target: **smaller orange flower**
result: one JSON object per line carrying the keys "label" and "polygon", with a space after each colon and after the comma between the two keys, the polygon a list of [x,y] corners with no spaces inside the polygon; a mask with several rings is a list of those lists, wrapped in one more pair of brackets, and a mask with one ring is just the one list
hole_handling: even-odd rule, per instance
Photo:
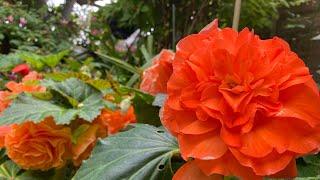
{"label": "smaller orange flower", "polygon": [[41,86],[34,82],[35,81],[39,80],[42,78],[41,75],[34,71],[32,71],[21,80],[23,81],[19,83],[12,81],[8,82],[6,85],[7,88],[14,93],[18,94],[24,92],[43,92],[47,89],[46,88]]}
{"label": "smaller orange flower", "polygon": [[98,116],[94,123],[96,123],[102,126],[105,131],[107,131],[106,135],[107,134],[112,134],[116,133],[120,130],[124,128],[130,123],[134,123],[136,122],[136,118],[134,113],[134,109],[132,105],[128,110],[128,111],[124,113],[120,111],[122,110],[112,111],[107,109],[103,109],[100,116]]}
{"label": "smaller orange flower", "polygon": [[46,88],[39,85],[35,81],[39,80],[42,78],[41,75],[34,71],[32,71],[22,79],[22,82],[18,83],[19,82],[9,81],[6,85],[7,89],[11,91],[0,91],[0,113],[6,109],[10,104],[11,102],[12,96],[17,95],[23,92],[30,92],[28,93],[37,92],[45,92],[46,90]]}
{"label": "smaller orange flower", "polygon": [[12,81],[11,81],[6,84],[6,87],[14,93],[17,94],[19,94],[23,92],[30,92],[28,93],[35,92],[45,92],[46,88],[38,85],[23,83],[19,83]]}
{"label": "smaller orange flower", "polygon": [[95,146],[98,135],[98,131],[100,126],[96,124],[91,125],[87,124],[84,124],[79,127],[83,127],[86,128],[85,132],[84,132],[78,137],[77,138],[76,143],[72,145],[73,162],[75,166],[80,166],[83,160],[87,159],[90,155],[92,151]]}
{"label": "smaller orange flower", "polygon": [[0,149],[4,147],[4,143],[5,137],[11,130],[11,126],[0,126]]}
{"label": "smaller orange flower", "polygon": [[173,71],[172,65],[173,57],[174,59],[174,54],[173,52],[169,50],[163,49],[158,55],[154,57],[152,66],[145,70],[143,74],[142,81],[140,85],[140,89],[143,91],[151,94],[154,95],[158,93],[166,93],[167,91],[167,83]]}
{"label": "smaller orange flower", "polygon": [[17,164],[24,169],[41,170],[47,170],[53,168],[61,167],[65,164],[65,160],[70,157],[71,141],[71,132],[70,128],[58,125],[56,125],[54,121],[51,117],[46,119],[40,123],[36,124],[32,122],[26,122],[20,125],[12,125],[12,129],[10,133],[5,136],[5,147],[7,151],[9,158]]}

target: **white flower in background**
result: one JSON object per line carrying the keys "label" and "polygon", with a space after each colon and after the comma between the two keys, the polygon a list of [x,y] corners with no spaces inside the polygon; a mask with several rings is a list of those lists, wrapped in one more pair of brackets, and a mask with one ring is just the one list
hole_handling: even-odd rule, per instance
{"label": "white flower in background", "polygon": [[135,52],[137,50],[136,43],[138,41],[140,32],[140,29],[138,29],[130,35],[127,39],[121,40],[118,41],[115,46],[115,50],[118,52],[124,53],[128,51],[129,47],[131,52]]}

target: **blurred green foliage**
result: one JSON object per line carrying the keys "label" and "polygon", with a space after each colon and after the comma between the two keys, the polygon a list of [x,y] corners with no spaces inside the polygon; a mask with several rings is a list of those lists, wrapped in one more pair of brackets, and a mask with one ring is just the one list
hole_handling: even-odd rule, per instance
{"label": "blurred green foliage", "polygon": [[9,3],[5,1],[0,1],[0,54],[7,54],[16,50],[20,50],[47,53],[52,52],[56,52],[71,46],[72,44],[72,39],[76,37],[78,31],[77,25],[73,22],[64,22],[60,20],[61,17],[60,8],[53,9],[49,9],[45,6],[39,9],[31,7],[18,1],[14,3]]}
{"label": "blurred green foliage", "polygon": [[[111,4],[100,8],[95,15],[95,22],[91,23],[96,30],[95,24],[104,25],[103,29],[107,26],[109,31],[117,38],[125,38],[136,29],[140,28],[146,35],[152,34],[156,40],[155,47],[157,52],[163,48],[174,48],[176,42],[180,39],[188,34],[197,32],[203,27],[217,17],[220,22],[220,27],[231,26],[233,14],[234,0],[117,0]],[[275,23],[279,16],[279,8],[289,8],[294,6],[298,6],[311,0],[243,0],[241,14],[240,28],[247,27],[254,28],[257,33],[266,36],[270,35]]]}

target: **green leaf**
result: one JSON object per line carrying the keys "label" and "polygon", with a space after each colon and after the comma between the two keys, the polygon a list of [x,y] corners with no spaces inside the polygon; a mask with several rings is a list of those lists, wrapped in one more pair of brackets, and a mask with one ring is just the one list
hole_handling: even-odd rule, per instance
{"label": "green leaf", "polygon": [[155,106],[153,106],[153,103],[155,98],[152,96],[151,95],[140,92],[135,92],[135,95],[132,101],[133,101],[133,105],[135,110],[135,113],[139,123],[149,124],[151,125],[160,126],[161,124],[161,122],[159,116],[159,112],[160,108]]}
{"label": "green leaf", "polygon": [[[57,124],[67,124],[71,121],[77,116],[85,120],[90,122],[94,120],[100,113],[101,109],[105,107],[111,107],[110,103],[103,99],[103,95],[100,91],[80,80],[75,78],[71,78],[61,82],[57,82],[50,80],[46,80],[42,81],[42,85],[48,88],[52,93],[56,93],[51,100],[45,99],[41,96],[41,100],[24,94],[19,95],[15,100],[10,107],[5,110],[2,116],[0,116],[0,124],[6,124],[21,123],[27,120],[31,120],[35,122],[40,122],[46,117],[53,116]],[[65,102],[66,99],[72,107],[67,106],[58,104],[57,103],[61,101]],[[62,99],[57,99],[62,96]],[[34,96],[38,97],[36,94]]]}
{"label": "green leaf", "polygon": [[45,74],[45,76],[48,80],[49,79],[56,81],[64,81],[70,78],[77,78],[83,81],[97,89],[101,91],[104,91],[112,87],[109,81],[101,79],[92,79],[88,76],[84,74],[80,73],[72,72],[63,73],[65,72],[59,72],[57,73],[49,73]]}
{"label": "green leaf", "polygon": [[6,154],[6,152],[4,148],[3,148],[1,149],[0,150],[0,165],[6,161],[8,160],[8,158]]}
{"label": "green leaf", "polygon": [[149,52],[148,51],[145,45],[143,44],[140,48],[141,54],[142,52],[144,59],[145,57],[146,62],[152,61],[151,60],[152,58],[152,54]]}
{"label": "green leaf", "polygon": [[3,180],[1,179],[7,180],[11,180],[16,179],[16,178],[18,174],[21,169],[13,162],[9,160],[5,162],[6,163],[1,164],[0,169],[0,179]]}
{"label": "green leaf", "polygon": [[90,77],[84,74],[75,72],[56,72],[54,73],[47,73],[44,75],[46,79],[50,79],[56,81],[63,81],[70,78],[77,78],[83,81],[91,80],[90,79]]}
{"label": "green leaf", "polygon": [[45,92],[33,92],[32,95],[33,96],[39,99],[44,100],[51,100],[53,98],[53,94],[47,91]]}
{"label": "green leaf", "polygon": [[17,123],[21,123],[27,120],[31,120],[34,122],[41,122],[45,118],[49,116],[53,116],[57,124],[66,124],[70,122],[77,115],[78,111],[74,109],[67,109],[63,107],[54,104],[49,101],[42,100],[34,98],[25,94],[20,94],[14,101],[10,107],[5,110],[0,118],[0,125],[7,125]]}
{"label": "green leaf", "polygon": [[64,97],[68,99],[69,101],[74,107],[79,105],[79,103],[83,101],[91,95],[96,94],[101,94],[98,91],[82,81],[78,79],[74,78],[70,78],[62,82],[55,82],[51,80],[44,80],[42,81],[42,85],[59,93]]}
{"label": "green leaf", "polygon": [[103,108],[104,108],[105,102],[102,97],[101,94],[92,94],[81,103],[78,105],[79,109],[78,113],[79,117],[90,122],[92,122],[100,113]]}
{"label": "green leaf", "polygon": [[42,57],[36,54],[29,52],[21,52],[18,54],[20,58],[27,62],[29,64],[36,69],[41,70],[42,70],[45,64],[44,64],[41,60]]}
{"label": "green leaf", "polygon": [[132,99],[132,103],[134,107],[136,116],[138,120],[139,123],[148,124],[156,126],[160,126],[161,122],[159,116],[159,112],[160,108],[156,106],[153,105],[155,98],[154,96],[147,94],[137,89],[124,86],[120,86],[117,90],[121,93],[123,94],[127,94],[134,93],[134,98]]}
{"label": "green leaf", "polygon": [[61,60],[62,60],[64,56],[68,55],[70,51],[69,50],[66,50],[62,51],[56,54],[52,54],[45,56],[44,56],[41,58],[42,62],[49,66],[50,67],[54,67],[58,65]]}
{"label": "green leaf", "polygon": [[58,53],[44,56],[38,55],[34,53],[28,52],[20,52],[19,54],[20,58],[24,60],[30,64],[35,68],[41,70],[46,65],[53,68],[54,67],[59,64],[59,63],[63,58],[65,56],[69,54],[69,50],[65,50]]}
{"label": "green leaf", "polygon": [[306,163],[316,165],[320,167],[320,154],[316,155],[310,155],[303,157],[303,158]]}
{"label": "green leaf", "polygon": [[65,61],[67,65],[67,68],[72,71],[79,71],[82,65],[81,63],[76,60],[72,58],[66,58]]}
{"label": "green leaf", "polygon": [[17,177],[13,180],[71,180],[71,179],[75,172],[74,165],[73,167],[72,163],[68,163],[62,167],[58,168],[53,168],[45,171],[39,170],[23,170],[19,172]]}
{"label": "green leaf", "polygon": [[121,180],[123,179],[138,180],[171,179],[173,172],[171,168],[171,157],[179,153],[177,142],[171,135],[162,128],[157,128],[149,125],[141,124],[136,124],[132,129],[104,139],[105,140],[99,140],[90,158],[84,162],[74,177],[74,179],[81,180],[91,180],[104,179]]}
{"label": "green leaf", "polygon": [[104,91],[111,88],[111,85],[109,81],[100,79],[93,79],[95,80],[91,80],[85,81],[89,84],[99,90],[103,92]]}
{"label": "green leaf", "polygon": [[44,86],[57,92],[67,99],[74,108],[78,108],[79,109],[78,113],[79,117],[89,121],[93,120],[96,116],[100,114],[100,110],[104,107],[105,102],[104,102],[102,93],[93,87],[78,79],[74,78],[70,78],[62,82],[55,82],[50,80],[46,80],[42,83]]}
{"label": "green leaf", "polygon": [[39,171],[41,170],[37,171],[29,170],[24,172],[15,179],[16,180],[54,180],[54,178],[53,178],[55,174],[54,170],[52,169],[53,170],[45,171]]}
{"label": "green leaf", "polygon": [[22,172],[24,173],[19,173],[20,175],[14,180],[67,180],[71,179],[72,175],[72,174],[74,171],[74,167],[69,164],[64,165],[66,166],[60,168],[52,169],[46,171],[36,170],[29,170]]}
{"label": "green leaf", "polygon": [[0,55],[0,72],[5,72],[10,71],[17,65],[22,63],[22,60],[15,54],[10,54],[8,55]]}
{"label": "green leaf", "polygon": [[319,175],[320,175],[320,155],[318,154],[319,155],[314,155],[306,156],[302,158],[297,159],[297,161],[298,173],[299,177],[315,177]]}

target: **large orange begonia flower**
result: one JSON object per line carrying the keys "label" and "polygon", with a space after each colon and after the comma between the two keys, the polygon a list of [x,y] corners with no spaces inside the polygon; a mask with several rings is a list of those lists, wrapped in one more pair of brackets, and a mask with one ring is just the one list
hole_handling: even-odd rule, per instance
{"label": "large orange begonia flower", "polygon": [[172,62],[174,55],[172,51],[164,49],[158,55],[153,58],[153,62],[152,66],[145,70],[143,74],[142,81],[140,85],[140,89],[145,92],[155,95],[158,93],[166,93],[167,89],[167,83],[172,73]]}
{"label": "large orange begonia flower", "polygon": [[40,123],[36,124],[32,122],[26,122],[20,125],[13,125],[10,133],[5,136],[5,147],[8,155],[10,159],[16,163],[24,169],[41,170],[47,170],[53,168],[62,167],[65,163],[67,159],[71,158],[71,132],[70,128],[58,125],[57,126],[52,118],[47,118]]}
{"label": "large orange begonia flower", "polygon": [[320,99],[317,87],[303,61],[293,52],[285,41],[276,37],[272,39],[262,40],[247,29],[237,32],[229,28],[219,29],[216,20],[197,34],[190,35],[181,40],[177,45],[177,50],[173,62],[173,73],[168,82],[168,97],[162,111],[162,123],[177,137],[183,158],[191,160],[178,171],[174,179],[183,179],[185,173],[194,174],[189,179],[198,179],[204,175],[209,176],[217,174],[238,176],[244,179],[260,179],[264,176],[279,177],[296,177],[295,158],[306,154],[315,153],[320,150]]}

